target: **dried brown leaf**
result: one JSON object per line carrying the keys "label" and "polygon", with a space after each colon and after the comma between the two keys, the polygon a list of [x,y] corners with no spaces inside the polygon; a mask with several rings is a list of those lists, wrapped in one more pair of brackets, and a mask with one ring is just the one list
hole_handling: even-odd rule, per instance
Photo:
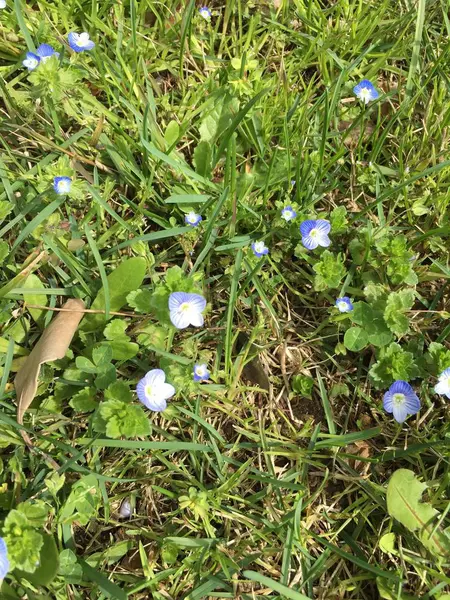
{"label": "dried brown leaf", "polygon": [[24,415],[34,398],[37,390],[39,373],[42,364],[64,357],[83,315],[84,303],[81,299],[69,299],[62,307],[67,310],[59,313],[45,330],[37,343],[18,372],[14,381],[17,397],[17,422],[22,425]]}

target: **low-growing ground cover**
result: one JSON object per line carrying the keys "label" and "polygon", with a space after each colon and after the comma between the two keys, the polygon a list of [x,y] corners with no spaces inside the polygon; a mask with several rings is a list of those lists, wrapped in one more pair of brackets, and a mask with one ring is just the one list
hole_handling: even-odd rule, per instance
{"label": "low-growing ground cover", "polygon": [[449,13],[445,0],[425,2],[284,0],[215,2],[203,7],[191,1],[0,0],[0,238],[0,511],[0,596],[5,599],[210,598],[372,599],[450,599],[449,475],[450,323],[449,301]]}

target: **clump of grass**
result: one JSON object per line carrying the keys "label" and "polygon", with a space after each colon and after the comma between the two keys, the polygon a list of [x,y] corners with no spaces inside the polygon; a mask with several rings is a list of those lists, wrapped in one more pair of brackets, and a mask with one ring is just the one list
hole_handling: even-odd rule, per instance
{"label": "clump of grass", "polygon": [[[444,3],[395,4],[380,0],[370,3],[212,2],[210,19],[202,18],[194,2],[52,2],[8,0],[2,16],[0,203],[0,356],[1,536],[24,541],[25,555],[5,577],[1,597],[108,598],[218,597],[355,598],[445,598],[450,593],[445,532],[448,521],[448,404],[433,392],[436,377],[450,364],[447,300],[449,215],[445,69],[449,24]],[[82,298],[90,308],[66,357],[42,369],[37,396],[21,428],[15,418],[14,376],[53,315],[68,297]],[[387,482],[398,469],[408,469],[427,485],[426,498],[435,517],[431,542],[396,518],[386,503]],[[170,323],[166,300],[173,291],[203,293],[208,302],[205,328],[175,330]],[[162,413],[143,412],[133,392],[137,382],[152,368],[162,368],[178,393]],[[409,381],[421,399],[421,411],[401,426],[382,410],[382,395],[397,378]],[[302,245],[299,224],[310,219],[329,220],[331,246],[309,251]],[[30,74],[20,66],[23,57],[45,42],[60,52]],[[74,55],[65,41],[68,31],[88,32],[96,45],[94,50]],[[381,97],[366,105],[355,98],[352,88],[365,78],[373,82]],[[55,195],[51,183],[59,176],[72,178],[70,194]],[[195,363],[207,364],[212,376],[206,384],[192,381]],[[341,296],[351,297],[355,310],[342,315],[333,304]],[[270,253],[256,257],[250,244],[261,239]],[[282,219],[281,210],[288,205],[297,213],[293,222]],[[195,228],[184,221],[190,211],[203,217]],[[21,430],[32,436],[33,448],[25,446]]]}

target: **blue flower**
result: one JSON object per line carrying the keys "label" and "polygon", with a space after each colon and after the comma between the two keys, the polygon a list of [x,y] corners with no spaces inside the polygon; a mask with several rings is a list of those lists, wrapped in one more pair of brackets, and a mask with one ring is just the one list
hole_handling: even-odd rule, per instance
{"label": "blue flower", "polygon": [[251,247],[255,256],[260,257],[261,257],[268,254],[269,253],[269,249],[268,249],[263,241],[256,241],[251,244]]}
{"label": "blue flower", "polygon": [[193,377],[194,381],[201,381],[209,379],[210,375],[210,373],[207,368],[207,363],[202,363],[204,364],[195,364],[194,366],[193,373]]}
{"label": "blue flower", "polygon": [[202,215],[198,214],[193,211],[192,211],[185,215],[185,223],[193,227],[195,227],[199,225],[199,224],[202,220]]}
{"label": "blue flower", "polygon": [[287,222],[293,220],[297,215],[296,211],[291,207],[293,206],[288,205],[282,209],[281,214],[282,218],[286,220]]}
{"label": "blue flower", "polygon": [[40,62],[40,57],[35,54],[32,52],[27,52],[26,57],[22,62],[23,66],[27,68],[30,72],[31,71],[35,70],[38,66]]}
{"label": "blue flower", "polygon": [[153,369],[147,373],[138,383],[136,389],[139,400],[149,409],[156,412],[163,411],[167,408],[167,400],[173,396],[176,392],[175,388],[172,385],[165,382],[165,374],[163,370],[159,369]]}
{"label": "blue flower", "polygon": [[51,56],[54,56],[59,57],[59,53],[55,51],[53,47],[50,45],[46,44],[42,44],[36,49],[36,54],[40,59],[42,63],[46,62]]}
{"label": "blue flower", "polygon": [[444,395],[450,400],[450,367],[444,370],[439,376],[437,385],[434,388],[434,390],[437,394]]}
{"label": "blue flower", "polygon": [[60,176],[54,177],[53,186],[56,193],[60,195],[69,193],[71,189],[72,179],[66,176]]}
{"label": "blue flower", "polygon": [[10,569],[10,563],[8,559],[7,548],[6,544],[3,538],[0,537],[0,584]]}
{"label": "blue flower", "polygon": [[2,9],[6,8],[6,0],[0,0],[0,9]]}
{"label": "blue flower", "polygon": [[209,20],[211,18],[211,14],[212,14],[209,8],[205,6],[199,9],[199,13],[205,20]]}
{"label": "blue flower", "polygon": [[70,47],[77,53],[94,49],[95,43],[89,39],[89,34],[86,32],[79,33],[73,32],[68,33],[68,42]]}
{"label": "blue flower", "polygon": [[396,421],[400,423],[404,422],[408,415],[415,414],[420,410],[421,404],[420,400],[412,388],[406,381],[398,380],[391,385],[388,391],[384,394],[383,403],[383,407],[388,413],[392,413]]}
{"label": "blue flower", "polygon": [[335,304],[335,305],[341,313],[345,313],[349,312],[353,310],[353,305],[349,297],[343,296],[345,297],[338,298],[336,299]]}
{"label": "blue flower", "polygon": [[379,96],[378,92],[370,81],[365,79],[363,80],[353,88],[353,91],[360,100],[366,104],[373,100],[376,100]]}
{"label": "blue flower", "polygon": [[204,297],[198,294],[182,292],[175,292],[170,294],[168,304],[170,315],[170,319],[173,325],[179,329],[187,328],[190,325],[197,327],[201,327],[204,323],[204,319],[202,314],[206,306],[206,301]]}
{"label": "blue flower", "polygon": [[321,219],[316,220],[305,220],[300,226],[300,232],[302,236],[302,245],[309,250],[315,249],[319,246],[327,247],[332,243],[328,236],[331,229],[331,225],[328,221]]}

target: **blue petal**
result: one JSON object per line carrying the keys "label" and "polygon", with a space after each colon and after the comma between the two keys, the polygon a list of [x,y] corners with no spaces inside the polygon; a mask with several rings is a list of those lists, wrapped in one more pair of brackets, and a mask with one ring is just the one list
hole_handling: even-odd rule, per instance
{"label": "blue petal", "polygon": [[385,412],[392,413],[393,411],[393,394],[389,391],[388,391],[384,394],[383,401],[383,408],[387,411]]}
{"label": "blue petal", "polygon": [[36,55],[37,55],[42,58],[49,57],[55,54],[57,54],[56,53],[52,46],[48,44],[41,44],[36,50]]}
{"label": "blue petal", "polygon": [[327,247],[330,246],[331,242],[331,241],[327,234],[320,232],[320,235],[317,235],[316,239],[317,239],[318,244],[323,247]]}
{"label": "blue petal", "polygon": [[6,576],[10,569],[10,563],[8,559],[7,551],[7,547],[4,539],[0,537],[0,584],[2,579]]}
{"label": "blue petal", "polygon": [[206,306],[206,299],[202,296],[198,294],[192,293],[188,294],[187,293],[188,298],[188,302],[197,310],[202,313]]}
{"label": "blue petal", "polygon": [[408,415],[408,411],[405,405],[406,404],[394,404],[393,409],[393,415],[396,421],[400,423],[403,423],[406,419]]}
{"label": "blue petal", "polygon": [[303,222],[302,222],[300,226],[300,231],[302,235],[303,236],[307,236],[311,231],[313,229],[316,227],[316,220],[307,220]]}
{"label": "blue petal", "polygon": [[316,228],[322,233],[327,234],[329,233],[331,229],[331,225],[329,221],[323,219],[319,219],[315,222],[316,224]]}
{"label": "blue petal", "polygon": [[412,387],[405,381],[401,380],[397,380],[390,386],[389,391],[389,392],[393,394],[398,393],[404,394],[405,396],[409,395],[414,394],[414,391]]}
{"label": "blue petal", "polygon": [[182,304],[189,301],[189,296],[190,295],[185,292],[174,292],[170,294],[168,304],[170,312],[171,311],[177,310],[180,306]]}
{"label": "blue petal", "polygon": [[302,243],[307,250],[312,250],[318,247],[319,243],[317,237],[315,238],[311,237],[308,235],[302,237]]}

